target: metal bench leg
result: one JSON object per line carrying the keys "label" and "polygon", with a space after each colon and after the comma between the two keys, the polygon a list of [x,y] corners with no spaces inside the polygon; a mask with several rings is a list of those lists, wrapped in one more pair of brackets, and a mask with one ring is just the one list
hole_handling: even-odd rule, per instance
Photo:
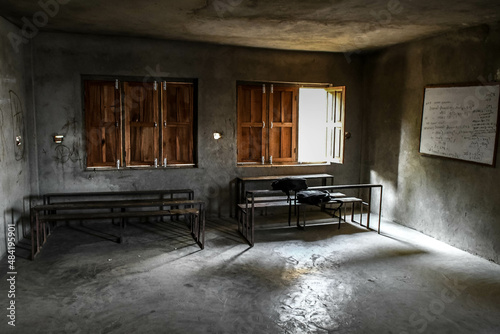
{"label": "metal bench leg", "polygon": [[288,214],[288,225],[291,226],[291,211],[292,203],[290,199]]}
{"label": "metal bench leg", "polygon": [[300,208],[298,207],[296,207],[296,217],[297,221],[296,224],[299,229],[300,227]]}
{"label": "metal bench leg", "polygon": [[120,221],[119,226],[120,224],[120,226],[119,243],[123,243],[124,239],[124,234],[125,222],[125,218],[122,218]]}
{"label": "metal bench leg", "polygon": [[[255,211],[254,204],[254,200],[252,197],[252,203],[251,218],[250,222],[251,226],[249,226],[250,230],[250,244],[253,248],[254,244],[254,221]],[[248,217],[247,220],[248,222]],[[248,227],[247,228],[248,230]]]}
{"label": "metal bench leg", "polygon": [[360,210],[359,219],[359,225],[362,226],[363,226],[363,202],[362,200],[359,204],[359,207],[361,211]]}
{"label": "metal bench leg", "polygon": [[296,205],[296,211],[297,223],[297,227],[301,229],[305,229],[306,224],[305,215],[305,207],[304,209],[302,215],[303,213],[303,219],[304,223],[302,227],[300,224],[300,217],[301,205]]}
{"label": "metal bench leg", "polygon": [[31,237],[31,260],[34,260],[35,254],[35,224],[34,220],[35,218],[33,212],[32,213],[30,219]]}
{"label": "metal bench leg", "polygon": [[[339,211],[339,220],[338,229],[340,229],[342,217],[342,204],[341,204],[338,209]],[[344,211],[344,216],[345,214],[345,209]],[[344,219],[345,221],[345,218]]]}
{"label": "metal bench leg", "polygon": [[35,254],[39,253],[40,251],[40,238],[39,234],[40,230],[40,221],[38,213],[36,215],[36,250]]}
{"label": "metal bench leg", "polygon": [[202,204],[200,212],[201,217],[202,237],[202,245],[203,245],[202,249],[204,249],[205,239],[205,210],[203,206]]}

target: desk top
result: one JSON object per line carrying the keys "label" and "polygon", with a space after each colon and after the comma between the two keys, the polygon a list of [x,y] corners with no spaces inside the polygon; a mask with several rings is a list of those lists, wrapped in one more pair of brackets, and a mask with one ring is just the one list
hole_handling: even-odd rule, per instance
{"label": "desk top", "polygon": [[204,202],[200,200],[176,199],[165,199],[163,200],[129,200],[95,201],[66,202],[49,204],[37,205],[31,209],[35,211],[50,210],[61,210],[84,209],[95,209],[118,208],[141,207],[173,206],[182,205],[189,205],[204,204]]}
{"label": "desk top", "polygon": [[349,189],[368,188],[373,188],[378,187],[382,188],[383,186],[380,184],[338,184],[336,185],[316,186],[308,187],[309,190],[328,190],[345,189]]}
{"label": "desk top", "polygon": [[239,180],[244,181],[258,181],[275,180],[286,177],[294,177],[307,179],[322,178],[333,178],[334,176],[330,174],[308,174],[304,175],[283,175],[267,176],[245,177],[238,177]]}
{"label": "desk top", "polygon": [[67,192],[51,193],[43,194],[43,197],[82,197],[89,196],[87,197],[98,196],[107,196],[140,195],[164,195],[190,193],[195,192],[191,189],[176,189],[170,190],[149,190],[127,191],[113,191],[91,192]]}

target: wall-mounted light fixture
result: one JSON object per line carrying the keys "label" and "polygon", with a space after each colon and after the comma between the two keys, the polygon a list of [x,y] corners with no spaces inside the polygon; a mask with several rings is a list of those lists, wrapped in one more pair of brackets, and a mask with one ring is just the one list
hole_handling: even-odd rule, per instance
{"label": "wall-mounted light fixture", "polygon": [[63,142],[64,136],[62,135],[55,135],[53,138],[54,143],[59,144],[61,144]]}
{"label": "wall-mounted light fixture", "polygon": [[16,146],[21,146],[22,144],[22,137],[20,136],[16,136],[15,139]]}
{"label": "wall-mounted light fixture", "polygon": [[213,138],[216,140],[218,140],[222,138],[222,133],[216,132],[213,133]]}

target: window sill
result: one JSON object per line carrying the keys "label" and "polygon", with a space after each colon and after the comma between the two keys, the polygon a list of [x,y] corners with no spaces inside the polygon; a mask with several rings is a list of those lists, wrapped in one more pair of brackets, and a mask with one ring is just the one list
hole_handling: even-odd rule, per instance
{"label": "window sill", "polygon": [[316,163],[275,163],[271,164],[267,163],[268,164],[252,163],[237,163],[237,167],[245,167],[243,168],[252,167],[257,167],[261,168],[272,167],[301,167],[322,166],[327,166],[331,164],[332,163],[326,162],[320,162]]}
{"label": "window sill", "polygon": [[193,164],[181,164],[177,165],[170,165],[166,167],[160,166],[156,167],[152,166],[138,166],[122,167],[118,168],[114,167],[86,167],[84,171],[88,172],[101,171],[109,171],[132,170],[158,170],[181,169],[187,169],[196,168],[197,166]]}

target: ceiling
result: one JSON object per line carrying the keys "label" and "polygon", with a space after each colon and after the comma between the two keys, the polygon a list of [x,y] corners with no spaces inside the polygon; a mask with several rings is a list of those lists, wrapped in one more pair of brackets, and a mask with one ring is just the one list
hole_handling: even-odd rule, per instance
{"label": "ceiling", "polygon": [[[468,27],[500,21],[500,0],[374,0],[370,1],[356,0],[147,0],[40,0],[0,0],[0,15],[22,28],[28,22],[37,25],[39,30],[158,38],[162,39],[195,41],[229,45],[295,50],[338,52],[350,52],[360,50],[371,50]],[[43,8],[44,2],[53,4]]]}

